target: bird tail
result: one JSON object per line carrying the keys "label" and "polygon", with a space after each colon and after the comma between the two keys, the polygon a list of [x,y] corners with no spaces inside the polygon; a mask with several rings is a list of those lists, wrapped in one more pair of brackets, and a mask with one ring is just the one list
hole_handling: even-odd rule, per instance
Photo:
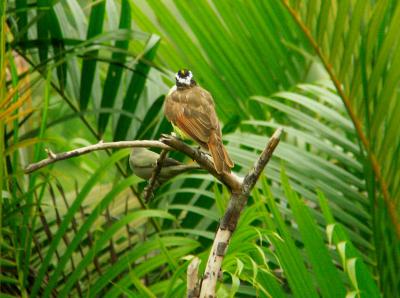
{"label": "bird tail", "polygon": [[234,164],[230,158],[224,146],[223,145],[221,138],[215,132],[210,135],[210,138],[208,144],[208,148],[212,156],[215,168],[218,174],[220,174],[224,172],[226,173],[230,173],[232,171],[230,170],[234,165]]}

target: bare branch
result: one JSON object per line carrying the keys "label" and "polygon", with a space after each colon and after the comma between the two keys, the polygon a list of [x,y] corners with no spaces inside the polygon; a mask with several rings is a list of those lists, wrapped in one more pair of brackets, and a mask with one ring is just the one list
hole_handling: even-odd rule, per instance
{"label": "bare branch", "polygon": [[218,174],[215,169],[213,163],[207,155],[203,152],[198,149],[195,149],[186,144],[175,137],[168,135],[162,135],[161,142],[176,150],[181,152],[188,156],[192,159],[196,161],[199,165],[224,184],[230,189],[233,194],[239,191],[241,184],[237,176],[231,173],[226,173]]}
{"label": "bare branch", "polygon": [[36,163],[31,164],[26,167],[24,171],[27,174],[31,173],[50,164],[54,163],[58,161],[67,159],[89,153],[95,151],[109,149],[113,148],[114,149],[126,148],[137,147],[151,147],[164,149],[169,150],[172,148],[159,141],[149,140],[137,140],[135,141],[104,142],[100,141],[99,143],[80,148],[65,152],[56,154],[47,149],[46,151],[49,157]]}
{"label": "bare branch", "polygon": [[240,188],[240,192],[232,192],[232,194],[226,211],[222,219],[211,249],[205,272],[201,286],[200,294],[200,298],[205,298],[216,297],[215,290],[218,277],[224,257],[233,233],[236,228],[241,212],[246,204],[251,191],[255,185],[261,174],[271,157],[280,140],[282,129],[278,128],[272,136],[255,164],[254,168],[247,174]]}
{"label": "bare branch", "polygon": [[199,293],[199,282],[198,271],[201,260],[197,257],[194,257],[190,263],[187,269],[187,297],[189,298],[193,298],[198,297]]}
{"label": "bare branch", "polygon": [[[215,297],[215,289],[222,262],[229,244],[230,239],[239,219],[241,211],[247,203],[247,199],[278,144],[282,133],[282,129],[278,128],[270,139],[267,145],[253,168],[246,176],[242,182],[237,176],[232,173],[226,173],[218,174],[215,169],[213,163],[207,155],[198,149],[194,149],[178,139],[169,135],[163,135],[159,142],[152,140],[109,142],[105,143],[101,141],[97,144],[92,145],[61,153],[56,154],[47,149],[47,152],[49,157],[39,162],[28,165],[25,169],[25,173],[30,173],[58,161],[67,159],[95,151],[113,148],[148,147],[159,148],[163,149],[157,162],[157,166],[154,169],[146,191],[146,198],[152,194],[156,181],[161,169],[162,160],[165,159],[168,150],[176,150],[181,152],[193,159],[202,167],[224,184],[229,188],[232,194],[228,206],[215,237],[200,290],[200,297]],[[198,292],[192,291],[193,295]]]}
{"label": "bare branch", "polygon": [[153,170],[152,175],[149,181],[147,186],[144,191],[144,201],[147,203],[153,195],[154,189],[158,187],[157,178],[160,173],[162,166],[163,163],[168,154],[168,150],[164,149],[161,152],[156,164],[156,165]]}
{"label": "bare branch", "polygon": [[241,211],[247,202],[247,199],[251,191],[255,185],[266,165],[270,159],[274,151],[280,140],[280,137],[282,133],[282,129],[278,128],[271,137],[268,143],[255,164],[254,168],[246,175],[242,184],[240,192],[232,195],[230,200],[226,211],[221,221],[220,225],[221,229],[227,229],[231,231],[235,230]]}

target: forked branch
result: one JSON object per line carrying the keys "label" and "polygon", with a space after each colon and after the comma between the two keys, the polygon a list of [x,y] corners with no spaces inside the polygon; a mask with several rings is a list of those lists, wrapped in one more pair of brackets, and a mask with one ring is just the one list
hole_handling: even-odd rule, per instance
{"label": "forked branch", "polygon": [[99,150],[135,147],[150,147],[163,149],[161,153],[146,190],[146,197],[150,196],[155,186],[155,181],[161,169],[161,165],[169,150],[178,150],[197,162],[201,167],[207,171],[230,189],[231,193],[231,197],[226,211],[222,219],[211,250],[203,279],[198,281],[197,272],[199,262],[198,258],[189,268],[188,275],[188,295],[195,298],[200,292],[200,297],[215,297],[215,290],[223,259],[227,250],[232,234],[236,228],[241,212],[246,204],[250,193],[258,180],[261,174],[271,157],[280,140],[282,129],[278,128],[272,136],[255,164],[253,169],[247,174],[243,181],[238,177],[232,173],[226,173],[218,174],[215,169],[212,161],[209,156],[197,149],[192,148],[175,137],[168,135],[163,135],[160,141],[151,140],[111,142],[100,142],[96,144],[57,154],[47,150],[48,158],[29,165],[25,169],[25,173],[31,173],[50,164]]}
{"label": "forked branch", "polygon": [[201,298],[205,297],[209,298],[217,296],[215,290],[218,277],[220,273],[222,262],[228,247],[230,240],[239,220],[241,212],[245,206],[248,198],[251,192],[272,155],[280,140],[282,129],[278,128],[274,133],[252,169],[246,176],[240,186],[240,192],[232,192],[230,200],[215,237],[208,260],[204,276],[201,284],[200,295]]}

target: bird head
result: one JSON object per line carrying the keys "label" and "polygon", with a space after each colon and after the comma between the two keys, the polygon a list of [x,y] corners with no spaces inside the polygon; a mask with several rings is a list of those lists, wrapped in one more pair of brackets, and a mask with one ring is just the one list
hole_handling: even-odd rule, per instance
{"label": "bird head", "polygon": [[180,69],[176,74],[175,79],[176,77],[176,86],[181,87],[187,87],[195,84],[195,82],[193,78],[193,75],[191,71],[187,69]]}

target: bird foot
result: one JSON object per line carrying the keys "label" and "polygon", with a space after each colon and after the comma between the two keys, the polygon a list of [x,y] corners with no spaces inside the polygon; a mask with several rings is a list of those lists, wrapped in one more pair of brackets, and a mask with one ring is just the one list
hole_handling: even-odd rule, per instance
{"label": "bird foot", "polygon": [[209,159],[212,159],[212,157],[210,153],[206,151],[202,150],[202,149],[200,146],[195,149],[196,150],[196,154],[200,156],[203,155]]}
{"label": "bird foot", "polygon": [[205,152],[201,150],[201,147],[199,146],[194,150],[196,151],[196,155],[201,156],[203,154],[205,154]]}
{"label": "bird foot", "polygon": [[172,134],[161,134],[161,136],[159,140],[162,142],[164,141],[162,140],[177,140],[182,141],[182,139],[174,133],[170,133]]}
{"label": "bird foot", "polygon": [[181,137],[181,136],[174,132],[171,132],[171,134],[161,134],[161,138],[168,139],[177,139],[183,142],[184,141]]}
{"label": "bird foot", "polygon": [[175,137],[171,134],[163,134],[165,133],[161,134],[161,138],[167,139],[171,139],[172,136],[172,138]]}

